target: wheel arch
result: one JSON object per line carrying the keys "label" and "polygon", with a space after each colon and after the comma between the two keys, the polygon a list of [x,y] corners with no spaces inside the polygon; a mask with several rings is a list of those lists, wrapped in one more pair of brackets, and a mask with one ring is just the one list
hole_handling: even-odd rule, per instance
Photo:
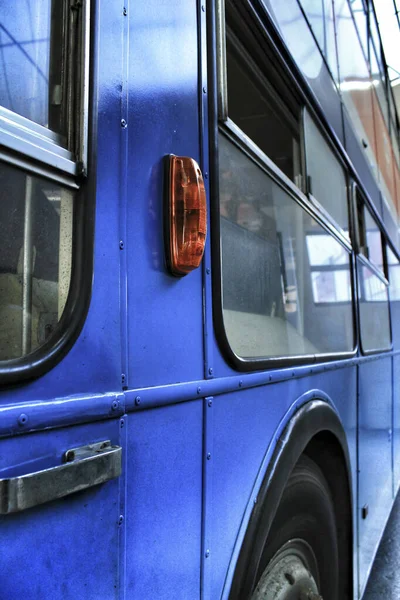
{"label": "wheel arch", "polygon": [[312,400],[301,406],[289,421],[279,438],[259,490],[256,503],[252,511],[240,550],[233,577],[228,600],[246,600],[250,597],[259,573],[261,557],[267,536],[279,505],[285,486],[294,467],[301,455],[305,454],[316,462],[325,475],[333,498],[338,536],[340,565],[339,570],[339,597],[353,598],[353,552],[352,493],[350,459],[345,431],[337,412],[328,402],[321,400]]}

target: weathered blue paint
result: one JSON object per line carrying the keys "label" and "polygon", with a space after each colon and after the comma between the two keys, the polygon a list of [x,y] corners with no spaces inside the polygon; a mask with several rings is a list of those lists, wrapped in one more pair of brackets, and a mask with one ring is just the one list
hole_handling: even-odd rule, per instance
{"label": "weathered blue paint", "polygon": [[[228,365],[215,338],[212,313],[211,250],[208,240],[202,268],[182,279],[171,278],[164,267],[162,158],[169,153],[188,155],[200,161],[209,193],[208,112],[206,18],[201,2],[147,0],[123,5],[114,1],[96,0],[93,23],[95,84],[93,110],[97,123],[96,152],[96,215],[93,292],[87,320],[77,341],[64,360],[40,379],[0,391],[0,476],[5,477],[57,465],[66,449],[109,438],[123,447],[123,474],[119,480],[13,517],[2,517],[2,589],[5,598],[103,599],[227,599],[241,543],[267,465],[281,433],[294,413],[311,399],[320,398],[335,407],[347,435],[354,500],[354,565],[360,555],[362,589],[391,504],[392,455],[394,464],[394,490],[400,482],[400,351],[389,352],[384,359],[374,356],[251,373],[238,373]],[[390,231],[390,220],[381,207],[378,190],[346,116],[342,122],[339,95],[324,63],[320,79],[308,82],[339,140],[344,140],[347,152]],[[364,524],[360,519],[359,507],[367,501],[371,514]],[[394,334],[394,346],[398,349],[399,335]],[[22,426],[20,415],[28,418]]]}

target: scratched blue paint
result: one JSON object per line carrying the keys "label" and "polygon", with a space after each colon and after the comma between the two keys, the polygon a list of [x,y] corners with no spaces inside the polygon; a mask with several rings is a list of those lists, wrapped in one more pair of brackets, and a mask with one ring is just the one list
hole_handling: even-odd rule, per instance
{"label": "scratched blue paint", "polygon": [[[116,479],[103,485],[17,514],[0,517],[1,539],[0,557],[2,568],[1,598],[11,598],[51,598],[55,600],[97,600],[101,598],[118,599],[118,557],[116,550],[118,545],[119,527],[118,520],[120,509],[118,502],[120,481]],[[41,467],[51,467],[61,463],[61,453],[70,448],[108,439],[117,445],[120,441],[118,421],[78,426],[58,430],[50,435],[46,432],[31,434],[25,437],[23,441],[18,438],[0,439],[0,477],[9,477],[32,472]]]}
{"label": "scratched blue paint", "polygon": [[[88,317],[77,341],[64,360],[41,379],[0,392],[0,476],[11,476],[58,464],[65,449],[108,438],[123,446],[123,475],[121,479],[17,516],[1,518],[2,538],[1,550],[2,582],[0,597],[11,598],[96,600],[102,598],[210,600],[227,597],[240,546],[257,492],[276,441],[296,408],[316,396],[335,406],[347,434],[354,496],[354,552],[357,565],[357,523],[364,549],[360,556],[362,587],[385,520],[378,507],[381,489],[386,512],[390,506],[392,442],[385,438],[391,426],[391,360],[394,366],[393,445],[395,488],[400,480],[400,357],[389,353],[383,361],[371,357],[262,372],[238,373],[227,364],[215,337],[211,301],[211,253],[209,240],[203,267],[180,281],[166,274],[163,255],[163,155],[171,153],[193,156],[208,171],[208,105],[205,15],[199,3],[178,0],[172,3],[153,0],[125,4],[126,17],[121,3],[99,0],[95,5],[93,33],[95,53],[94,106],[98,116],[96,146],[96,203],[93,292]],[[319,77],[308,81],[339,139],[343,140],[339,99],[324,64]],[[345,115],[344,129],[347,153],[361,173],[373,202],[380,207],[378,190]],[[366,500],[378,524],[359,523],[359,506]],[[357,463],[357,435],[363,455]],[[125,370],[127,390],[123,391],[121,375]],[[19,418],[23,413],[28,419],[22,426]],[[212,409],[204,398],[212,396]],[[390,229],[388,215],[383,218]]]}
{"label": "scratched blue paint", "polygon": [[135,4],[131,26],[132,48],[129,67],[129,156],[127,218],[128,250],[129,352],[128,361],[131,379],[137,387],[166,384],[203,378],[204,370],[202,352],[197,351],[203,346],[202,307],[202,274],[200,268],[183,278],[175,278],[167,273],[165,267],[163,236],[163,158],[170,153],[192,157],[200,163],[200,137],[198,84],[197,3],[183,0],[172,3],[149,0]]}
{"label": "scratched blue paint", "polygon": [[[360,396],[359,429],[359,497],[358,501],[359,537],[360,592],[363,592],[368,574],[388,517],[392,501],[392,374],[392,362],[390,356],[359,367],[359,392]],[[368,505],[368,517],[364,520],[361,515],[361,508]]]}
{"label": "scratched blue paint", "polygon": [[[214,548],[213,575],[211,598],[226,597],[229,591],[230,580],[226,580],[224,589],[224,574],[229,567],[232,555],[237,558],[239,547],[235,546],[239,532],[241,539],[244,534],[242,521],[243,515],[250,500],[258,494],[255,482],[265,461],[265,452],[271,452],[274,439],[290,417],[290,407],[295,408],[315,396],[330,401],[336,409],[348,434],[350,459],[352,464],[353,489],[356,490],[356,383],[355,368],[345,370],[340,378],[335,377],[333,372],[311,378],[294,380],[278,385],[272,385],[262,389],[254,389],[232,394],[223,395],[214,399],[214,470],[219,475],[213,478],[212,544]],[[233,576],[234,559],[229,576]],[[247,510],[247,519],[251,516]],[[310,387],[314,390],[309,394]]]}
{"label": "scratched blue paint", "polygon": [[174,598],[181,600],[198,598],[200,589],[200,560],[202,525],[203,406],[202,399],[189,403],[128,415],[127,422],[127,439],[129,463],[127,467],[126,544],[127,569],[126,582],[126,597],[147,600],[155,598],[162,600]]}

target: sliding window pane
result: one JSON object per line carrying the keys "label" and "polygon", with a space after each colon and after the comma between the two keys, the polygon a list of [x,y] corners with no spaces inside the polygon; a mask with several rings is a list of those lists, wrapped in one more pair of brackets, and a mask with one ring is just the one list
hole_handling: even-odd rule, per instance
{"label": "sliding window pane", "polygon": [[59,0],[26,0],[22,2],[7,2],[0,0],[0,105],[43,126],[48,127],[58,133],[63,133],[60,114],[63,101],[62,92],[63,20],[63,2]]}
{"label": "sliding window pane", "polygon": [[359,295],[361,338],[362,348],[364,352],[368,352],[388,349],[390,346],[390,327],[387,285],[367,266],[359,262]]}
{"label": "sliding window pane", "polygon": [[248,56],[227,39],[227,72],[228,94],[228,108],[229,118],[235,122],[242,130],[291,180],[295,181],[301,171],[300,150],[300,136],[299,115],[292,115],[287,108],[279,95],[274,92],[254,65]]}
{"label": "sliding window pane", "polygon": [[0,360],[14,359],[28,354],[44,343],[50,337],[62,315],[69,291],[72,257],[73,194],[58,184],[45,179],[27,174],[14,167],[0,163]]}
{"label": "sliding window pane", "polygon": [[287,193],[275,181],[232,142],[220,134],[219,143],[223,317],[228,340],[234,352],[243,358],[291,356],[351,351],[354,345],[352,296],[350,272],[350,258],[348,252],[332,237]]}
{"label": "sliding window pane", "polygon": [[329,145],[306,110],[304,116],[305,139],[307,170],[307,176],[310,177],[311,193],[318,202],[343,230],[348,234],[348,211],[347,190],[345,174],[342,167]]}

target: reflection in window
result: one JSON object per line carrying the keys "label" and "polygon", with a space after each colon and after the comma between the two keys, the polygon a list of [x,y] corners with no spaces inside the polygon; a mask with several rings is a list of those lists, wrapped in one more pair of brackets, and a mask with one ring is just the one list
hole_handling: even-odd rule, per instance
{"label": "reflection in window", "polygon": [[388,298],[388,290],[387,286],[374,272],[371,268],[359,262],[359,295],[360,317],[361,337],[362,347],[365,352],[376,350],[388,349],[390,346],[390,328]]}
{"label": "reflection in window", "polygon": [[387,256],[390,288],[389,286],[390,294],[390,299],[393,301],[400,301],[400,264],[397,258],[390,248],[387,245]]}
{"label": "reflection in window", "polygon": [[[233,351],[242,358],[305,355],[349,351],[354,345],[352,298],[350,280],[350,261],[348,252],[333,238],[277,184],[233,143],[220,134],[219,142],[222,281],[223,315],[226,334]],[[341,273],[335,282],[324,285],[318,282],[318,273],[330,268],[330,259]],[[326,299],[315,300],[316,293]]]}
{"label": "reflection in window", "polygon": [[383,251],[382,244],[382,237],[381,232],[375,219],[357,190],[357,204],[358,224],[360,253],[362,254],[384,273]]}
{"label": "reflection in window", "polygon": [[364,218],[366,238],[366,242],[368,250],[368,258],[378,267],[383,271],[384,268],[383,261],[382,238],[380,230],[375,220],[370,213],[368,209],[364,205]]}
{"label": "reflection in window", "polygon": [[17,358],[28,354],[46,341],[54,330],[62,314],[69,291],[71,267],[72,243],[73,198],[71,193],[53,182],[29,175],[13,167],[0,163],[0,360]]}
{"label": "reflection in window", "polygon": [[301,4],[316,38],[320,49],[327,61],[335,81],[338,82],[338,70],[336,53],[335,36],[333,10],[332,0],[301,0]]}
{"label": "reflection in window", "polygon": [[335,241],[332,237],[327,234],[309,234],[306,239],[312,279],[313,294],[314,302],[319,303],[329,302],[333,303],[338,302],[351,302],[351,285],[350,272],[348,268],[348,255],[344,248]]}
{"label": "reflection in window", "polygon": [[344,170],[326,141],[309,114],[305,110],[304,117],[305,141],[307,168],[307,174],[310,179],[311,185],[311,192],[313,196],[326,211],[345,232],[348,231],[348,215],[347,192],[346,182]]}
{"label": "reflection in window", "polygon": [[367,23],[367,17],[365,5],[363,0],[350,0],[350,4],[353,16],[355,20],[358,33],[364,53],[366,58],[368,57],[368,46]]}
{"label": "reflection in window", "polygon": [[62,84],[63,71],[62,60],[62,29],[63,25],[62,8],[64,3],[56,0],[25,0],[25,2],[0,2],[0,105],[43,126],[48,127],[61,134]]}

